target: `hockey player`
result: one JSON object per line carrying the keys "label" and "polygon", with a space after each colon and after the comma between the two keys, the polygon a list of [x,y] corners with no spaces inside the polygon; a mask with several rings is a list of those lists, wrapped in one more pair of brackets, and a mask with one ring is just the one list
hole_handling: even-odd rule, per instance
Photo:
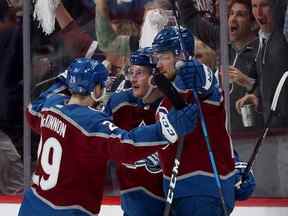
{"label": "hockey player", "polygon": [[[185,50],[186,48],[186,55],[190,56],[190,60],[183,62],[183,56],[181,56],[180,48],[179,39],[177,45],[177,34],[178,30],[174,27],[168,27],[166,31],[170,32],[170,36],[165,30],[161,33],[166,34],[166,39],[170,37],[170,40],[174,41],[174,46],[173,43],[168,45],[178,47],[175,51],[175,57],[176,62],[175,64],[178,69],[177,76],[175,71],[169,74],[172,79],[176,74],[175,81],[176,85],[182,90],[191,89],[195,89],[198,93],[200,98],[204,99],[204,104],[213,102],[222,101],[221,94],[219,94],[217,80],[210,69],[203,64],[201,64],[192,58],[193,54],[194,44],[192,35],[187,28],[183,30]],[[248,199],[255,190],[256,180],[251,170],[248,175],[244,177],[244,171],[248,163],[240,160],[240,157],[234,149],[234,167],[236,171],[235,178],[235,200],[239,201]],[[163,65],[160,61],[157,67],[165,67],[165,59]],[[154,50],[158,51],[156,43],[154,44]],[[174,71],[170,67],[167,71]],[[158,40],[161,40],[161,36],[158,35]],[[167,55],[164,55],[163,58],[167,57]],[[160,51],[163,49],[158,47]],[[165,73],[165,69],[161,71]],[[170,76],[167,74],[168,78]]]}
{"label": "hockey player", "polygon": [[[132,85],[132,88],[123,90],[112,95],[105,106],[105,110],[109,115],[113,116],[113,121],[117,126],[127,130],[129,130],[138,126],[142,126],[154,123],[156,110],[160,102],[162,95],[159,90],[150,85],[149,79],[151,79],[152,67],[151,58],[153,53],[151,48],[144,48],[132,53],[130,57],[130,73]],[[119,180],[121,200],[121,206],[125,216],[158,216],[163,215],[164,203],[164,196],[162,188],[163,174],[159,162],[158,154],[156,153],[146,158],[138,161],[132,164],[117,164],[117,175]]]}
{"label": "hockey player", "polygon": [[[230,213],[234,206],[234,187],[235,179],[234,162],[232,156],[232,151],[230,143],[230,139],[225,127],[225,112],[223,102],[223,98],[216,78],[209,68],[192,58],[194,49],[194,41],[191,32],[185,28],[181,28],[181,33],[184,49],[184,51],[180,47],[178,27],[172,26],[165,28],[158,33],[154,39],[153,44],[153,49],[158,60],[157,66],[160,72],[164,74],[169,79],[175,82],[177,87],[183,90],[192,89],[196,91],[201,99],[201,105],[206,120],[209,137],[220,177],[227,209]],[[176,187],[174,193],[174,199],[172,207],[172,213],[178,216],[184,215],[203,216],[211,215],[216,216],[220,216],[224,215],[213,171],[212,170],[207,148],[201,130],[201,126],[198,120],[194,131],[185,136],[184,141],[184,147],[181,160],[181,165],[179,169]],[[170,158],[175,158],[176,146],[171,146],[165,150],[159,153],[161,163],[166,164],[163,166],[164,180],[164,187],[166,194],[168,188],[173,162]],[[170,110],[172,105],[169,100],[165,99],[161,104],[159,110],[163,109]],[[186,101],[193,101],[191,93],[186,91]],[[188,60],[183,60],[183,52],[188,56]]]}
{"label": "hockey player", "polygon": [[[107,71],[103,65],[94,60],[84,59],[76,59],[68,68],[67,80],[60,77],[55,83],[28,107],[27,117],[31,127],[41,135],[38,151],[38,160],[33,179],[32,187],[26,191],[19,213],[20,216],[52,216],[77,215],[82,216],[95,215],[99,213],[103,190],[106,165],[108,159],[124,162],[132,162],[152,153],[163,145],[167,144],[167,138],[184,134],[193,129],[197,110],[194,105],[190,105],[180,111],[170,113],[158,123],[144,127],[137,128],[128,132],[117,127],[105,113],[93,108],[103,96],[105,81],[107,77]],[[71,96],[60,94],[67,86]]]}

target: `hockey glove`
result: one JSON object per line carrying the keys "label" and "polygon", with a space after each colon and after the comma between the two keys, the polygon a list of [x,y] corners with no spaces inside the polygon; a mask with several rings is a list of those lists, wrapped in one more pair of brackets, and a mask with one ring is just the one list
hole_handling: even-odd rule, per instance
{"label": "hockey glove", "polygon": [[192,89],[196,91],[199,95],[205,96],[212,92],[215,85],[213,85],[213,80],[216,79],[213,74],[212,70],[205,65],[201,63],[194,59],[183,62],[184,61],[181,61],[176,63],[177,74],[183,82],[185,88],[188,89]]}
{"label": "hockey glove", "polygon": [[255,188],[256,184],[255,178],[251,170],[248,175],[249,176],[244,177],[244,171],[247,166],[247,163],[245,162],[235,162],[235,167],[237,171],[236,175],[235,194],[235,199],[239,201],[248,199],[252,194]]}
{"label": "hockey glove", "polygon": [[178,137],[178,136],[182,136],[188,134],[186,133],[192,132],[195,126],[195,122],[197,115],[197,106],[194,104],[189,104],[184,108],[180,110],[174,110],[170,111],[167,115],[167,111],[165,108],[161,107],[159,108],[159,112],[161,128],[163,136],[171,143],[175,143],[177,141]]}

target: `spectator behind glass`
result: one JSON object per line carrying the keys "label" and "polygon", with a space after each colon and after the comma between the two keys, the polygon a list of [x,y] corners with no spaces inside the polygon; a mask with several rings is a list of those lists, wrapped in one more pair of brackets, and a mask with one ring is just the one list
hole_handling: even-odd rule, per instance
{"label": "spectator behind glass", "polygon": [[126,34],[122,35],[117,32],[117,25],[114,21],[114,24],[111,22],[109,14],[109,8],[106,1],[100,0],[96,0],[96,15],[95,19],[96,25],[96,36],[99,43],[99,46],[102,51],[109,53],[114,53],[120,56],[128,56],[131,50],[132,45],[136,51],[138,44],[138,36],[134,37],[130,36]]}
{"label": "spectator behind glass", "polygon": [[[169,13],[165,10],[170,8],[170,3],[165,0],[147,1],[131,1],[130,3],[118,2],[118,8],[113,0],[113,8],[110,7],[111,2],[103,0],[96,0],[96,34],[99,46],[105,53],[108,64],[111,63],[112,67],[112,75],[117,77],[115,83],[127,83],[129,87],[129,82],[123,81],[122,80],[125,75],[125,69],[128,55],[133,51],[137,50],[140,47],[148,47],[152,45],[152,41],[154,37],[169,21]],[[136,20],[131,15],[137,11],[138,17]],[[139,32],[142,21],[141,32]],[[130,6],[126,8],[122,5]],[[140,15],[144,13],[144,18]],[[127,18],[131,19],[128,23]],[[122,25],[126,28],[121,28]],[[134,28],[137,26],[137,30]]]}
{"label": "spectator behind glass", "polygon": [[[257,113],[259,118],[253,130],[248,129],[243,127],[241,116],[238,113],[235,108],[235,101],[251,89],[253,83],[251,78],[257,79],[257,75],[252,71],[256,71],[254,60],[256,56],[259,42],[256,38],[255,29],[255,23],[252,12],[252,6],[250,0],[231,1],[229,9],[229,19],[228,23],[230,44],[228,44],[229,54],[229,75],[230,79],[233,83],[231,86],[230,106],[230,112],[231,132],[233,144],[243,159],[247,161],[251,154],[251,146],[254,146],[255,142],[255,137],[259,132],[262,128],[262,117],[260,113]],[[187,0],[178,0],[180,12],[184,25],[189,27],[197,37],[209,46],[219,52],[220,46],[220,31],[219,26],[210,23],[199,15],[192,2]],[[257,163],[254,170],[257,181],[257,186],[255,192],[256,195],[265,195],[267,192],[271,194],[271,187],[264,189],[268,181],[275,182],[279,173],[275,172],[267,178],[267,174],[264,173],[263,164]],[[247,133],[253,131],[252,136],[248,136]],[[255,135],[255,128],[259,129]],[[265,161],[269,161],[267,157]],[[250,77],[248,80],[246,76]]]}
{"label": "spectator behind glass", "polygon": [[143,9],[145,4],[149,2],[151,2],[154,0],[123,0],[106,0],[109,10],[109,17],[113,20],[130,20],[138,24],[142,24],[142,18],[144,14],[144,10]]}
{"label": "spectator behind glass", "polygon": [[[132,3],[120,3],[125,5],[125,7],[116,8],[117,3],[110,1],[106,2],[106,0],[96,0],[96,15],[95,19],[96,25],[96,33],[98,45],[100,49],[104,51],[106,58],[105,64],[110,65],[110,74],[111,78],[120,82],[123,79],[122,70],[127,62],[127,59],[130,52],[138,48],[139,34],[140,29],[138,25],[135,21],[129,20],[128,11]],[[118,16],[114,16],[117,11]],[[110,7],[112,3],[113,7],[111,9]],[[112,16],[114,19],[110,20]]]}
{"label": "spectator behind glass", "polygon": [[99,49],[97,41],[93,39],[93,37],[88,33],[82,30],[79,25],[74,19],[70,13],[61,2],[56,9],[55,13],[57,22],[61,30],[57,32],[54,36],[55,40],[59,40],[63,43],[65,52],[69,53],[71,58],[84,57],[89,58],[93,58],[101,61],[105,59],[103,52]]}
{"label": "spectator behind glass", "polygon": [[[253,9],[253,14],[260,28],[259,35],[260,42],[256,61],[258,81],[255,94],[249,94],[238,100],[236,104],[238,111],[246,103],[252,103],[256,106],[262,105],[264,116],[267,121],[274,92],[278,83],[284,72],[288,70],[288,63],[287,59],[288,53],[288,45],[283,33],[283,29],[277,25],[283,23],[284,18],[284,14],[279,11],[279,14],[273,12],[279,5],[280,1],[264,0],[251,0]],[[260,189],[262,190],[264,195],[287,197],[288,195],[288,163],[287,156],[288,152],[287,145],[288,141],[287,132],[288,119],[287,114],[288,107],[287,106],[287,84],[282,91],[284,91],[284,95],[279,100],[277,113],[270,125],[270,135],[266,140],[267,154],[265,158],[265,150],[262,155],[263,160],[259,161],[266,169],[273,170],[274,174],[270,173],[269,176],[263,172],[266,177],[260,180],[265,183]],[[276,176],[276,178],[270,178],[270,176]]]}
{"label": "spectator behind glass", "polygon": [[23,189],[23,165],[21,161],[21,158],[16,149],[22,150],[23,111],[22,109],[23,105],[22,96],[23,91],[22,80],[23,65],[22,56],[22,32],[21,23],[16,23],[16,18],[15,9],[8,6],[7,1],[0,1],[0,48],[1,52],[0,57],[0,89],[1,93],[0,108],[0,194],[14,194]]}
{"label": "spectator behind glass", "polygon": [[[257,77],[252,75],[255,69],[254,58],[256,57],[257,49],[259,41],[256,37],[255,30],[258,28],[252,13],[252,6],[250,0],[232,0],[230,4],[228,21],[230,45],[234,52],[230,51],[229,54],[230,65],[228,71],[231,84],[230,89],[230,106],[231,120],[230,118],[231,126],[232,138],[247,137],[247,132],[251,131],[251,127],[246,128],[244,127],[240,116],[235,108],[235,103],[240,97],[244,96],[247,92],[252,90]],[[262,114],[254,112],[254,117],[256,122],[253,124],[254,129],[261,129],[263,126],[263,119]]]}
{"label": "spectator behind glass", "polygon": [[[60,40],[64,46],[64,50],[73,58],[78,57],[83,57],[96,59],[102,62],[105,58],[105,64],[110,66],[109,71],[109,76],[115,77],[120,71],[123,65],[126,61],[126,57],[116,54],[112,51],[104,52],[99,48],[99,42],[93,38],[90,34],[82,30],[78,23],[72,16],[62,3],[60,3],[56,10],[56,19],[61,29],[60,31],[53,35],[54,40]],[[115,22],[111,25],[111,29],[119,31],[122,34],[129,32],[136,32],[135,27],[131,21],[130,23],[128,19],[126,23],[120,22]]]}
{"label": "spectator behind glass", "polygon": [[[140,34],[136,35],[131,33],[130,32],[129,36],[121,34],[113,29],[111,23],[111,18],[109,15],[110,8],[108,6],[105,0],[96,0],[96,33],[100,48],[104,51],[118,53],[116,54],[127,56],[132,52],[138,49],[140,37],[143,36],[143,28],[140,36]],[[144,43],[146,44],[140,47],[152,46],[152,40],[156,33],[164,27],[168,22],[168,18],[165,14],[161,14],[162,9],[164,10],[169,8],[170,4],[163,0],[156,0],[158,1],[148,2],[145,6],[144,17],[141,17],[145,26],[146,17],[148,19],[153,19],[154,22],[151,22],[150,31],[153,27],[158,29],[157,32],[150,32],[151,39],[150,44]],[[160,9],[157,13],[152,14],[147,12],[154,9]],[[167,20],[166,22],[162,22],[163,17]],[[149,13],[150,17],[147,17]],[[146,34],[145,37],[149,37]],[[142,22],[139,24],[143,25]],[[144,10],[144,8],[141,9]]]}
{"label": "spectator behind glass", "polygon": [[[252,76],[254,68],[254,59],[257,52],[258,42],[255,31],[256,27],[255,21],[252,12],[252,8],[250,0],[233,0],[229,2],[229,16],[228,20],[229,36],[230,42],[228,46],[229,52],[229,62],[230,66],[228,71],[229,77],[232,82],[230,99],[231,127],[232,137],[238,135],[235,133],[246,132],[252,128],[245,128],[242,123],[241,117],[237,112],[234,105],[236,100],[250,90],[255,82],[256,76]],[[215,49],[219,55],[220,43],[220,30],[219,25],[212,24],[205,19],[201,17],[194,4],[190,1],[179,0],[180,13],[184,24],[193,32],[193,34],[213,49]],[[258,114],[257,119],[258,120],[254,128],[262,128],[261,114]]]}

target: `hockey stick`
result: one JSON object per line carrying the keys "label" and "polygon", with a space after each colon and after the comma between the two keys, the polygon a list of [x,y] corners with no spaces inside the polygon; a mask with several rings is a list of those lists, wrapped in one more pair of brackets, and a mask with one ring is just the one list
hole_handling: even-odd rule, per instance
{"label": "hockey stick", "polygon": [[45,80],[39,82],[35,84],[34,88],[38,88],[44,85],[48,85],[54,82],[58,77],[58,75],[53,77],[52,77]]}
{"label": "hockey stick", "polygon": [[49,86],[55,81],[58,76],[54,76],[54,77],[49,78],[39,82],[35,84],[32,88],[31,93],[31,97],[32,99],[38,97],[39,95],[43,90],[44,89],[48,88],[48,86]]}
{"label": "hockey stick", "polygon": [[[39,96],[40,93],[44,90],[49,88],[51,84],[53,84],[57,79],[61,79],[62,80],[67,78],[63,76],[65,75],[58,74],[58,75],[51,77],[39,82],[34,85],[31,91],[31,98],[35,98]],[[60,88],[63,90],[58,91],[69,95],[70,95],[69,91],[67,89],[63,88],[64,89]],[[67,72],[63,72],[62,74],[66,73]],[[65,82],[64,80],[63,83]]]}
{"label": "hockey stick", "polygon": [[[205,118],[202,110],[201,107],[200,101],[196,92],[197,91],[192,91],[193,96],[196,103],[198,107],[199,113],[199,117],[202,131],[205,142],[207,147],[209,159],[211,164],[211,167],[213,171],[221,203],[223,210],[225,216],[228,216],[227,208],[226,207],[224,197],[223,190],[218,172],[216,164],[214,155],[211,147],[208,133]],[[172,174],[170,179],[169,190],[167,195],[165,208],[164,211],[164,216],[169,216],[173,199],[174,190],[176,185],[176,177],[178,172],[178,169],[180,164],[181,156],[183,149],[183,144],[181,145],[178,144],[177,149],[177,153],[175,157],[173,171],[172,169]],[[174,14],[176,21],[176,25],[178,29],[179,35],[179,40],[181,48],[182,52],[183,50],[185,60],[189,59],[188,58],[186,54],[185,56],[185,52],[181,32],[181,28],[179,24],[179,16],[177,8],[177,1],[175,0],[171,0],[171,2],[173,9]],[[175,186],[170,188],[170,185]],[[173,172],[175,169],[177,172]]]}
{"label": "hockey stick", "polygon": [[262,136],[261,136],[258,138],[255,146],[251,156],[249,160],[246,168],[245,168],[243,176],[244,180],[247,178],[250,171],[256,159],[257,153],[258,155],[259,150],[263,143],[263,141],[266,137],[269,130],[269,126],[276,112],[277,107],[279,98],[283,87],[288,76],[288,71],[286,71],[282,76],[279,82],[275,91],[271,106],[267,121],[266,121]]}
{"label": "hockey stick", "polygon": [[[180,109],[184,107],[185,107],[185,102],[181,96],[177,91],[173,85],[171,83],[163,74],[159,73],[158,69],[154,67],[153,77],[153,81],[164,95],[170,99],[175,109]],[[173,201],[174,195],[174,190],[176,185],[178,172],[181,160],[181,156],[183,151],[184,143],[184,137],[180,137],[177,146],[175,158],[170,180],[166,199],[166,203],[164,212],[164,216],[169,216],[171,207]]]}

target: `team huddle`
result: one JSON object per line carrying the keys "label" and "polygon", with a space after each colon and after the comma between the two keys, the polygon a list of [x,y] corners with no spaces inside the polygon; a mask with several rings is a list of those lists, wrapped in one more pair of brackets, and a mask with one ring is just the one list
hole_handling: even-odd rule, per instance
{"label": "team huddle", "polygon": [[[84,58],[75,59],[66,70],[55,79],[53,84],[27,107],[27,118],[32,129],[41,135],[38,151],[37,165],[32,179],[33,185],[26,192],[18,216],[60,216],[77,215],[86,216],[99,214],[103,195],[107,164],[109,160],[115,161],[120,188],[121,207],[125,216],[163,216],[175,156],[180,139],[184,140],[181,161],[174,189],[170,215],[217,216],[228,215],[233,211],[235,200],[245,200],[254,192],[255,180],[251,172],[246,176],[242,176],[246,164],[240,162],[237,154],[233,150],[230,138],[225,126],[225,114],[223,94],[218,79],[208,67],[194,59],[194,38],[188,29],[169,26],[162,29],[156,36],[151,47],[141,48],[130,55],[130,68],[129,73],[131,88],[124,88],[112,94],[102,109],[102,101],[105,95],[108,72],[104,65],[98,61]],[[161,91],[153,81],[155,70],[165,76],[172,84],[185,101],[186,106],[181,109],[175,109],[171,99]],[[200,114],[204,115],[212,150],[215,160],[211,161],[210,152],[205,143]],[[201,109],[193,96],[194,91],[199,96]],[[220,180],[221,194],[216,180]],[[219,172],[214,172],[213,161]],[[188,58],[183,59],[183,49]],[[179,39],[180,35],[183,45]]]}

